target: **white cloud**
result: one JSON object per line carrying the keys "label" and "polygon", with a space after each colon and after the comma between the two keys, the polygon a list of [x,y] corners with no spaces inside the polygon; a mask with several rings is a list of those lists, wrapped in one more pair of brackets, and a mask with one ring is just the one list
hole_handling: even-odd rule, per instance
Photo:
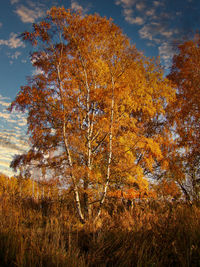
{"label": "white cloud", "polygon": [[123,5],[127,7],[130,7],[134,5],[136,1],[137,0],[118,0],[114,3],[117,5]]}
{"label": "white cloud", "polygon": [[83,13],[87,13],[88,9],[89,8],[85,8],[78,3],[79,2],[75,0],[71,0],[71,9],[73,9],[75,11],[81,11]]}
{"label": "white cloud", "polygon": [[136,4],[136,9],[140,11],[145,10],[143,9],[147,6],[142,2],[140,2]]}
{"label": "white cloud", "polygon": [[76,11],[83,11],[83,7],[82,6],[78,4],[79,3],[73,0],[71,2],[71,9],[74,9]]}
{"label": "white cloud", "polygon": [[174,32],[175,31],[170,31],[164,30],[160,32],[161,35],[168,38],[172,36]]}
{"label": "white cloud", "polygon": [[126,21],[131,24],[142,25],[144,24],[144,18],[143,18],[140,16],[135,16],[134,13],[134,5],[136,5],[136,9],[140,11],[142,11],[145,7],[145,6],[144,2],[140,1],[142,2],[137,3],[137,0],[118,0],[114,2],[116,3],[114,4],[118,5],[122,5],[123,10],[123,14]]}
{"label": "white cloud", "polygon": [[14,62],[14,60],[18,59],[18,58],[21,54],[21,52],[17,51],[13,54],[9,53],[7,55],[9,56],[7,57],[11,59],[9,62],[11,66]]}
{"label": "white cloud", "polygon": [[10,163],[10,162],[6,160],[0,159],[0,166],[9,167]]}
{"label": "white cloud", "polygon": [[153,35],[151,29],[150,31],[150,27],[149,25],[145,25],[139,30],[139,34],[142,39],[147,39],[152,41],[153,39]]}
{"label": "white cloud", "polygon": [[20,0],[10,0],[11,5],[18,3]]}
{"label": "white cloud", "polygon": [[9,133],[9,130],[0,130],[0,172],[6,173],[4,172],[7,171],[11,172],[11,170],[9,167],[10,163],[12,160],[14,155],[24,153],[30,149],[28,142],[27,136],[21,133],[22,134],[17,133],[17,131],[12,131],[12,129]]}
{"label": "white cloud", "polygon": [[7,113],[4,113],[0,112],[0,118],[6,119],[10,119],[11,118],[11,114]]}
{"label": "white cloud", "polygon": [[17,59],[21,54],[21,52],[17,51],[12,55],[11,56],[12,59]]}
{"label": "white cloud", "polygon": [[6,175],[10,177],[14,175],[14,172],[10,169],[8,164],[3,163],[2,165],[0,162],[0,173],[4,173],[2,174]]}
{"label": "white cloud", "polygon": [[14,126],[16,127],[12,127],[17,131],[20,131],[21,130],[18,126]]}
{"label": "white cloud", "polygon": [[11,99],[7,97],[3,97],[0,93],[0,100],[8,100]]}
{"label": "white cloud", "polygon": [[11,34],[10,32],[10,38],[7,40],[2,40],[1,38],[0,43],[0,45],[5,45],[11,48],[12,49],[14,48],[25,47],[25,45],[18,36],[18,34],[12,32]]}
{"label": "white cloud", "polygon": [[12,159],[12,156],[9,154],[5,154],[4,152],[4,159],[5,161],[9,161],[9,163]]}
{"label": "white cloud", "polygon": [[125,14],[125,19],[132,16],[133,14],[133,10],[129,8],[125,8],[123,12],[124,16]]}
{"label": "white cloud", "polygon": [[152,16],[155,15],[155,9],[150,9],[146,11],[146,15],[148,16]]}
{"label": "white cloud", "polygon": [[[5,101],[9,98],[3,97],[0,95],[0,134],[0,138],[1,136],[1,132],[3,125],[6,125],[6,128],[4,128],[3,133],[8,132],[7,129],[12,129],[15,127],[19,127],[21,131],[21,134],[19,135],[22,135],[22,131],[24,127],[23,128],[19,126],[25,126],[27,123],[26,114],[19,112],[16,111],[11,113],[7,110],[7,107],[9,107],[10,103],[11,102]],[[15,135],[16,137],[16,132],[14,129]],[[5,133],[8,135],[9,135],[9,133]],[[10,130],[9,131],[10,133]],[[11,133],[10,134],[11,136]]]}
{"label": "white cloud", "polygon": [[27,121],[22,121],[24,122],[18,122],[19,127],[20,126],[24,126],[27,125]]}
{"label": "white cloud", "polygon": [[124,8],[123,13],[124,16],[126,21],[130,23],[131,24],[141,25],[144,24],[144,18],[137,16],[135,17],[133,13],[133,9],[131,8]]}
{"label": "white cloud", "polygon": [[155,47],[155,44],[151,42],[147,42],[147,44],[145,44],[149,47]]}
{"label": "white cloud", "polygon": [[15,12],[20,18],[22,22],[27,23],[33,23],[39,18],[43,17],[46,14],[41,6],[36,6],[34,3],[30,2],[29,1],[30,8],[23,5],[20,5],[15,11]]}
{"label": "white cloud", "polygon": [[164,23],[156,22],[150,22],[150,23],[145,25],[139,30],[139,34],[142,39],[147,39],[154,42],[155,43],[160,44],[158,43],[162,42],[163,37],[169,38],[173,38],[172,37],[176,31],[175,29],[171,30],[170,31]]}
{"label": "white cloud", "polygon": [[158,7],[159,6],[163,6],[163,2],[159,1],[153,1],[154,6]]}
{"label": "white cloud", "polygon": [[11,113],[6,109],[9,104],[9,98],[4,96],[0,95],[0,172],[6,173],[8,175],[14,175],[9,167],[9,166],[12,159],[15,154],[19,154],[23,153],[29,149],[28,141],[28,137],[25,133],[27,128],[26,127],[27,121],[26,117],[27,115],[26,113],[24,114],[16,111],[12,113]]}
{"label": "white cloud", "polygon": [[9,46],[12,48],[25,47],[25,46],[24,44],[18,36],[17,34],[13,33],[11,33],[10,36],[9,42]]}
{"label": "white cloud", "polygon": [[0,139],[0,159],[4,159],[4,155],[6,155],[8,157],[9,154],[11,156],[15,154],[19,154],[25,151],[25,150],[20,147],[21,146],[14,144],[16,143],[12,143],[11,138],[10,140],[6,140],[2,139],[1,141]]}
{"label": "white cloud", "polygon": [[0,132],[0,172],[6,173],[9,175],[13,175],[12,171],[9,167],[14,155],[23,153],[29,149],[27,138],[22,136],[23,135],[16,134],[16,132],[10,132],[7,130],[8,131],[4,131]]}
{"label": "white cloud", "polygon": [[7,157],[10,156],[11,156],[17,153],[18,152],[19,154],[19,151],[15,148],[11,148],[5,144],[0,144],[0,156],[2,160],[5,154]]}
{"label": "white cloud", "polygon": [[127,20],[130,24],[143,25],[144,23],[144,19],[140,17],[136,17],[134,18],[130,16],[131,17],[126,17],[126,22]]}
{"label": "white cloud", "polygon": [[6,102],[1,100],[1,97],[0,99],[0,105],[8,107],[10,104],[11,103]]}
{"label": "white cloud", "polygon": [[172,45],[171,46],[168,42],[164,42],[161,46],[160,45],[158,49],[159,51],[159,55],[165,66],[165,68],[169,68],[170,67],[172,58],[173,58],[174,52]]}
{"label": "white cloud", "polygon": [[149,40],[148,45],[152,44],[153,45],[161,43],[164,38],[172,38],[174,33],[169,25],[170,14],[162,11],[164,11],[163,7],[165,7],[165,1],[157,0],[152,1],[144,0],[119,0],[115,1],[115,5],[121,5],[123,9],[123,15],[125,19],[128,23],[137,25],[142,26],[139,30],[139,34],[141,38]]}
{"label": "white cloud", "polygon": [[16,123],[16,120],[14,119],[7,119],[7,122],[14,123]]}
{"label": "white cloud", "polygon": [[17,51],[16,52],[12,54],[10,53],[8,53],[8,57],[14,60],[14,59],[18,59],[18,58],[21,54],[21,52]]}

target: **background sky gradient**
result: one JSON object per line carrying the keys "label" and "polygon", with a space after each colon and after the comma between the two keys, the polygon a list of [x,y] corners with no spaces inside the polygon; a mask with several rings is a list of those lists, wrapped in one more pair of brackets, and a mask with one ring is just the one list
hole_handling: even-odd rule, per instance
{"label": "background sky gradient", "polygon": [[136,47],[147,56],[154,57],[160,56],[162,64],[166,74],[168,73],[173,55],[176,51],[175,49],[176,45],[194,35],[200,28],[200,0],[98,0],[60,0],[56,1],[52,0],[1,0],[0,17],[0,171],[10,176],[14,174],[9,167],[13,155],[22,153],[28,149],[28,140],[26,124],[26,114],[23,114],[15,112],[10,114],[7,110],[8,106],[14,99],[21,86],[26,84],[26,78],[36,73],[31,64],[29,58],[31,47],[20,39],[19,35],[23,32],[31,29],[33,23],[38,21],[47,14],[45,12],[53,6],[62,6],[76,10],[81,10],[86,14],[92,13],[97,13],[108,18],[113,18],[114,23],[121,27],[131,40]]}

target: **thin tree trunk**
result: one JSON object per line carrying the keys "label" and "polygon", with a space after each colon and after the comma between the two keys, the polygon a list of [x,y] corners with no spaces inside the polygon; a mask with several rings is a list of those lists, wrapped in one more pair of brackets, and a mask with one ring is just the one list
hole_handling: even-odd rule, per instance
{"label": "thin tree trunk", "polygon": [[[66,117],[65,106],[63,96],[62,84],[61,79],[60,70],[60,66],[61,62],[60,62],[57,68],[58,78],[58,80],[60,95],[63,107],[63,113],[64,118],[62,119],[64,120],[63,125],[63,135],[65,147],[66,152],[70,170],[70,176],[73,184],[73,188],[76,204],[76,206],[79,218],[81,222],[81,223],[85,223],[84,215],[83,214],[81,208],[80,199],[78,189],[78,187],[76,183],[76,180],[73,174],[73,166],[69,148],[68,142],[66,134],[66,120],[65,122]],[[62,50],[61,52],[61,59],[62,57]]]}
{"label": "thin tree trunk", "polygon": [[64,124],[63,131],[65,147],[67,155],[69,165],[70,169],[70,175],[73,185],[74,192],[76,204],[77,209],[80,221],[83,223],[85,223],[85,220],[82,212],[81,209],[80,199],[78,190],[78,186],[77,186],[75,178],[73,174],[72,167],[73,169],[72,161],[71,157],[68,143],[65,131],[65,122]]}
{"label": "thin tree trunk", "polygon": [[83,197],[84,201],[84,205],[85,217],[88,218],[88,194],[87,192],[90,179],[91,163],[91,141],[90,128],[91,124],[90,119],[90,88],[88,84],[87,72],[86,71],[83,60],[81,59],[83,68],[84,68],[85,81],[85,85],[87,90],[86,105],[86,115],[87,133],[87,169],[88,167],[87,176],[84,180],[84,193]]}
{"label": "thin tree trunk", "polygon": [[111,107],[110,124],[109,142],[109,148],[108,163],[107,170],[106,181],[103,192],[100,202],[99,208],[96,216],[95,221],[98,219],[101,214],[102,208],[104,202],[106,197],[109,184],[110,180],[110,173],[112,157],[112,146],[113,130],[114,112],[114,103],[115,105],[114,98],[114,85],[115,87],[113,76],[112,78],[112,96]]}
{"label": "thin tree trunk", "polygon": [[182,190],[185,196],[186,201],[190,202],[190,196],[186,189],[185,188],[182,184],[178,182],[178,183]]}
{"label": "thin tree trunk", "polygon": [[84,180],[84,193],[83,197],[84,201],[84,209],[86,218],[90,217],[89,216],[88,194],[87,192],[90,179],[90,173],[92,169],[91,160],[92,154],[91,139],[93,131],[94,114],[95,110],[95,106],[93,106],[92,114],[92,118],[90,120],[90,87],[88,83],[88,77],[84,61],[82,58],[81,53],[79,50],[80,56],[85,78],[85,85],[87,90],[86,103],[86,114],[87,134],[87,169],[88,167],[87,176]]}
{"label": "thin tree trunk", "polygon": [[88,78],[86,68],[83,60],[81,56],[80,54],[80,56],[82,65],[84,73],[85,79],[85,85],[87,90],[86,105],[86,115],[87,133],[87,169],[88,167],[87,177],[85,177],[84,182],[84,209],[86,218],[90,217],[89,216],[88,194],[87,192],[90,179],[90,173],[92,169],[91,160],[92,155],[91,140],[92,135],[93,131],[93,124],[94,118],[95,106],[93,106],[92,114],[92,118],[90,120],[90,88],[88,82]]}

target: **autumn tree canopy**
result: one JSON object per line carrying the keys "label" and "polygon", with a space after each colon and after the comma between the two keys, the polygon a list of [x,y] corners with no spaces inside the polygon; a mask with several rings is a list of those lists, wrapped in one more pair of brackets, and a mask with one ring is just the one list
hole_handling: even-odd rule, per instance
{"label": "autumn tree canopy", "polygon": [[111,19],[102,18],[98,15],[84,15],[60,8],[53,7],[49,12],[47,18],[37,24],[33,24],[33,31],[23,33],[23,39],[29,41],[33,47],[31,61],[33,65],[40,73],[28,79],[28,84],[22,87],[10,109],[16,109],[22,111],[28,110],[28,131],[30,135],[31,148],[29,152],[21,158],[21,163],[28,164],[34,158],[41,162],[50,151],[56,151],[49,166],[62,171],[62,180],[73,189],[79,218],[83,222],[87,219],[89,207],[94,203],[97,207],[97,217],[99,216],[108,190],[112,185],[134,184],[145,178],[145,174],[152,171],[155,161],[161,160],[163,156],[161,148],[165,129],[163,125],[166,104],[173,99],[174,93],[168,80],[164,78],[159,64],[154,60],[146,58],[139,53],[119,27],[114,24]]}
{"label": "autumn tree canopy", "polygon": [[172,156],[171,167],[174,176],[188,198],[193,195],[193,197],[198,197],[200,190],[200,35],[196,34],[193,39],[185,42],[178,47],[178,53],[174,56],[172,68],[168,77],[173,83],[176,89],[176,101],[169,107],[169,120],[174,129],[176,140],[175,152]]}

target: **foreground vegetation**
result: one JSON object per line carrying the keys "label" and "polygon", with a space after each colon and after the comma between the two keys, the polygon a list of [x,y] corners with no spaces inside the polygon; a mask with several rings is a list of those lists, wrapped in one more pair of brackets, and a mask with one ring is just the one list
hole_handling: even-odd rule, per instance
{"label": "foreground vegetation", "polygon": [[172,203],[161,201],[156,201],[135,203],[132,208],[128,208],[120,202],[116,205],[116,200],[107,202],[98,221],[94,224],[92,218],[85,224],[80,224],[73,206],[68,197],[64,195],[54,200],[52,198],[35,201],[31,198],[20,198],[19,195],[12,195],[5,191],[1,193],[0,202],[0,266],[200,266],[200,209],[198,205],[194,205],[178,202]]}

